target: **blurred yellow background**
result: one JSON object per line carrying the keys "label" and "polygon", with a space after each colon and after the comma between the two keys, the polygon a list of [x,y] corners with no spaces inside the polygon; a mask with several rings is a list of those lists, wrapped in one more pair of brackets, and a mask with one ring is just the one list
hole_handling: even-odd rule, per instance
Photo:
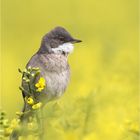
{"label": "blurred yellow background", "polygon": [[18,88],[21,82],[21,76],[16,69],[20,68],[23,69],[32,55],[38,50],[42,36],[56,26],[63,26],[75,37],[84,41],[76,46],[74,52],[69,58],[72,73],[71,77],[71,81],[65,94],[59,101],[50,103],[46,108],[46,139],[51,140],[134,140],[138,140],[138,136],[135,132],[136,128],[131,126],[131,124],[138,124],[138,115],[139,111],[138,100],[138,46],[138,0],[63,0],[55,1],[57,0],[1,0],[1,60],[0,84],[1,94],[1,105],[2,109],[6,110],[9,118],[15,117],[15,112],[21,110],[23,102],[22,100],[22,96]]}

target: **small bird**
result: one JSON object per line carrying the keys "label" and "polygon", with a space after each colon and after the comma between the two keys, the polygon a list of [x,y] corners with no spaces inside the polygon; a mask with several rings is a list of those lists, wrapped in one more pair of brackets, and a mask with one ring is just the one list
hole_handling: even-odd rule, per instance
{"label": "small bird", "polygon": [[[40,78],[39,77],[43,77],[45,80],[45,85],[46,85],[43,91],[44,92],[40,94],[35,97],[37,100],[42,102],[44,106],[48,101],[50,101],[56,99],[62,96],[66,89],[69,82],[70,76],[70,67],[68,63],[68,55],[73,51],[74,47],[73,43],[77,43],[81,42],[81,40],[73,38],[67,30],[62,27],[56,27],[48,33],[43,36],[39,50],[33,55],[29,61],[26,66],[26,68],[31,67],[38,67],[40,70],[40,74],[38,77],[38,79],[36,81]],[[22,87],[26,89],[27,85],[27,83],[23,81],[22,83]],[[28,110],[26,103],[25,104],[23,111]],[[25,91],[24,93],[23,91],[23,97],[27,96],[26,95]]]}
{"label": "small bird", "polygon": [[[38,84],[39,79],[43,78],[42,80],[43,84],[43,88],[39,91],[38,92],[40,93],[35,93],[31,94],[35,97],[33,97],[37,102],[41,102],[43,107],[47,103],[52,100],[54,100],[62,96],[66,89],[68,85],[70,77],[70,67],[68,63],[68,57],[70,53],[72,53],[74,46],[75,45],[72,44],[81,42],[81,40],[73,38],[67,30],[62,27],[56,27],[48,33],[43,36],[39,50],[33,55],[29,61],[26,66],[26,69],[31,68],[39,68],[40,72],[39,74],[33,82],[32,84],[30,80],[30,84],[38,87],[39,82]],[[29,119],[29,117],[33,116],[34,112],[31,111],[33,107],[31,104],[33,102],[29,96],[29,95],[26,93],[31,92],[30,86],[28,82],[24,80],[22,80],[22,88],[23,88],[22,92],[24,100],[24,106],[23,111],[22,109],[23,114],[20,118],[21,124],[24,128],[27,123]],[[17,132],[15,129],[11,135],[10,140],[18,140],[19,136],[22,135],[22,132]],[[30,100],[26,101],[26,97],[30,98]],[[24,74],[23,72],[23,76],[24,78]]]}

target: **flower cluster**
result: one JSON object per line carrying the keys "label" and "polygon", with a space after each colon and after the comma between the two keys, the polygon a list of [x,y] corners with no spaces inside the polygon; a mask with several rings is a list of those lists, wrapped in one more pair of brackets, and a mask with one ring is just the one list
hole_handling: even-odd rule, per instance
{"label": "flower cluster", "polygon": [[[30,66],[27,68],[23,71],[22,72],[19,68],[19,72],[22,73],[23,77],[24,78],[22,78],[25,85],[26,85],[26,90],[24,87],[20,87],[20,91],[21,90],[26,94],[25,99],[26,103],[30,105],[33,110],[41,108],[42,104],[42,103],[38,101],[35,97],[36,97],[36,94],[42,94],[43,91],[46,86],[46,82],[44,78],[42,77],[40,77],[40,72],[39,68],[31,67]],[[36,80],[37,78],[38,80]],[[38,78],[39,76],[39,79]]]}
{"label": "flower cluster", "polygon": [[18,129],[19,129],[20,126],[19,125],[20,119],[14,118],[16,119],[14,119],[10,122],[6,117],[6,113],[3,111],[1,111],[0,116],[0,139],[4,139],[3,138],[8,136],[12,133],[15,128]]}
{"label": "flower cluster", "polygon": [[20,117],[21,116],[25,113],[21,112],[16,112],[17,117],[12,119],[10,122],[10,120],[6,118],[6,113],[5,111],[1,111],[0,114],[0,140],[5,140],[5,138],[10,136],[15,129],[18,132],[23,131],[27,131],[30,132],[31,135],[33,135],[35,131],[36,136],[38,131],[40,131],[37,129],[39,129],[37,120],[35,120],[37,119],[33,117],[29,117],[29,119],[27,123],[27,127],[26,130],[23,130],[26,128],[22,128],[21,126],[21,122]]}
{"label": "flower cluster", "polygon": [[[44,78],[42,76],[41,78],[40,69],[38,68],[33,67],[29,67],[24,70],[23,71],[19,69],[19,71],[22,75],[22,85],[24,85],[19,87],[19,88],[23,93],[24,91],[25,98],[24,96],[25,103],[28,107],[28,110],[23,112],[16,112],[17,117],[10,121],[9,120],[5,118],[5,112],[1,112],[0,117],[0,139],[4,139],[6,137],[12,136],[13,131],[14,132],[19,133],[22,131],[26,131],[24,133],[34,134],[34,133],[39,135],[41,130],[40,128],[40,124],[37,124],[41,121],[39,120],[38,120],[40,116],[39,114],[41,113],[42,109],[42,101],[37,98],[41,93],[42,95],[46,86],[46,82]],[[26,117],[26,114],[28,118],[25,118],[28,120],[26,124],[24,124],[25,126],[22,125],[22,122],[20,118],[25,115]]]}
{"label": "flower cluster", "polygon": [[28,104],[33,107],[31,108],[35,110],[36,109],[37,109],[41,108],[42,104],[41,102],[37,102],[37,104],[34,100],[33,97],[28,97],[30,98],[26,97],[25,96],[25,100],[27,103]]}
{"label": "flower cluster", "polygon": [[46,86],[45,83],[45,79],[42,77],[40,77],[40,78],[36,84],[35,83],[35,87],[37,87],[37,91],[41,92],[45,87]]}

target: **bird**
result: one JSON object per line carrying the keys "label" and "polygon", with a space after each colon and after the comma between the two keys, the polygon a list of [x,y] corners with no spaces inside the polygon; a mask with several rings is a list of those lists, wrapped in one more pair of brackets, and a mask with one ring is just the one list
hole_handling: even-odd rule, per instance
{"label": "bird", "polygon": [[[72,53],[74,49],[74,45],[73,44],[81,42],[81,40],[73,38],[71,35],[65,28],[58,26],[53,29],[48,33],[43,36],[39,50],[33,55],[29,61],[26,66],[26,68],[31,67],[37,67],[40,69],[40,73],[39,77],[43,77],[45,80],[45,85],[47,85],[44,90],[43,93],[38,96],[36,96],[37,100],[41,101],[43,104],[44,105],[49,101],[56,99],[62,96],[66,89],[68,85],[70,77],[70,67],[68,63],[68,55]],[[27,85],[26,82],[23,81],[22,83],[22,87],[26,89]],[[27,96],[25,95],[27,94],[23,92],[23,97]]]}
{"label": "bird", "polygon": [[[39,94],[33,93],[34,98],[37,102],[41,102],[43,107],[44,106],[50,101],[56,100],[62,96],[66,90],[67,87],[69,83],[70,77],[70,67],[68,61],[68,56],[73,52],[74,48],[74,44],[82,42],[80,39],[73,38],[71,34],[63,27],[59,26],[57,26],[49,32],[45,34],[42,38],[40,46],[36,53],[33,55],[29,61],[26,66],[26,69],[31,68],[39,68],[40,72],[38,76],[36,78],[33,84],[34,86],[38,82],[40,78],[43,78],[43,82],[45,82],[44,86],[42,90]],[[22,80],[22,88],[26,90],[22,90],[22,93],[24,101],[24,106],[22,112],[27,112],[31,110],[32,109],[30,104],[28,104],[25,98],[28,97],[28,93],[24,91],[29,91],[29,84],[24,80]],[[28,119],[31,114],[27,113],[23,115],[20,118],[22,122],[26,122],[24,121]],[[13,136],[15,140],[19,136],[14,132],[12,138]],[[23,76],[24,78],[24,73]]]}
{"label": "bird", "polygon": [[[42,108],[49,102],[57,99],[61,97],[64,93],[69,83],[70,77],[70,67],[68,61],[68,56],[73,52],[74,48],[74,44],[82,42],[80,39],[73,38],[69,32],[63,27],[59,26],[57,26],[49,32],[45,34],[42,38],[40,46],[36,53],[31,57],[26,66],[26,70],[33,68],[38,68],[40,72],[39,73],[35,78],[35,79],[31,80],[30,76],[27,75],[29,74],[25,72],[21,73],[23,74],[22,79],[22,93],[24,101],[24,106],[22,110],[22,114],[19,118],[21,122],[20,121],[21,126],[25,126],[29,120],[30,117],[35,115],[33,110],[32,112],[32,110],[34,105],[30,104],[33,103],[32,99],[32,97],[34,99],[36,103],[40,103],[42,104]],[[19,132],[16,130],[14,130],[11,135],[10,140],[18,140],[19,136],[24,132]],[[37,88],[39,83],[38,83],[42,78],[43,85],[44,86],[35,91],[31,89],[33,88]],[[30,81],[28,81],[23,78],[29,78]],[[29,96],[29,92],[31,96],[32,95],[31,99]],[[40,136],[42,140],[43,139],[41,134]],[[33,74],[35,73],[30,73]]]}

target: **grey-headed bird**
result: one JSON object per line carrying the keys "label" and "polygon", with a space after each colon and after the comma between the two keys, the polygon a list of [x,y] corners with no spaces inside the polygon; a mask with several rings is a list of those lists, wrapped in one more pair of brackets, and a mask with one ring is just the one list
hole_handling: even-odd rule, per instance
{"label": "grey-headed bird", "polygon": [[[37,67],[40,69],[40,73],[39,77],[43,77],[45,79],[46,85],[45,90],[44,88],[43,93],[35,97],[38,100],[44,103],[43,104],[44,106],[48,101],[56,99],[62,96],[68,85],[70,77],[70,68],[68,62],[68,55],[73,51],[74,47],[74,45],[72,44],[76,43],[81,42],[81,40],[73,38],[67,30],[62,27],[56,27],[42,38],[41,45],[39,49],[31,58],[27,64],[26,68],[31,67]],[[27,83],[23,81],[22,83],[22,87],[26,89]],[[26,95],[27,94],[23,92],[23,96],[25,97]]]}
{"label": "grey-headed bird", "polygon": [[[48,33],[43,36],[39,50],[33,55],[29,61],[26,66],[27,70],[30,67],[35,67],[39,68],[40,72],[40,73],[34,82],[35,83],[29,83],[32,85],[36,84],[40,77],[43,77],[45,82],[45,86],[41,92],[41,93],[36,94],[38,93],[33,94],[35,100],[42,103],[44,105],[43,106],[48,102],[52,100],[56,99],[62,96],[66,89],[68,85],[70,77],[70,67],[68,63],[68,58],[69,54],[73,51],[74,47],[74,43],[78,43],[82,41],[81,40],[73,38],[67,30],[62,27],[56,27]],[[27,91],[22,91],[25,103],[24,104],[23,113],[25,112],[29,112],[22,115],[20,119],[22,123],[26,122],[27,120],[30,116],[30,111],[32,106],[26,102],[25,97],[29,97],[28,96],[27,92],[29,92],[30,88],[28,83],[26,81],[22,80],[22,87]],[[17,140],[20,134],[18,134],[15,130],[11,136],[11,140]]]}

